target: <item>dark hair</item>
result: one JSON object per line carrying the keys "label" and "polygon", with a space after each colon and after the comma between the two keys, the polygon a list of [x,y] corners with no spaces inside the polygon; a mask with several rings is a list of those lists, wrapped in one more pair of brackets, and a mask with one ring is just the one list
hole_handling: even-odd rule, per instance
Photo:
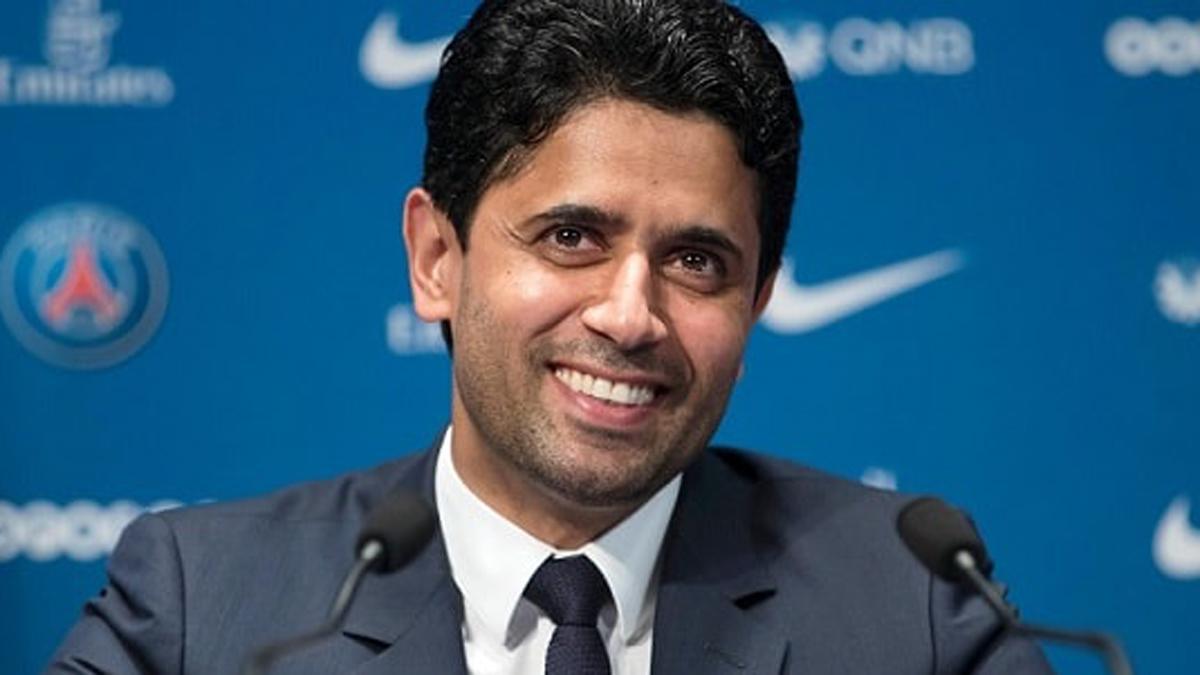
{"label": "dark hair", "polygon": [[737,139],[742,160],[758,176],[760,252],[755,293],[779,265],[789,225],[796,181],[802,120],[786,64],[761,27],[741,11],[718,0],[485,0],[447,47],[426,108],[427,141],[422,182],[438,208],[449,217],[465,250],[471,218],[482,194],[494,182],[512,175],[571,110],[604,97],[628,99],[670,112],[703,112],[727,127]]}

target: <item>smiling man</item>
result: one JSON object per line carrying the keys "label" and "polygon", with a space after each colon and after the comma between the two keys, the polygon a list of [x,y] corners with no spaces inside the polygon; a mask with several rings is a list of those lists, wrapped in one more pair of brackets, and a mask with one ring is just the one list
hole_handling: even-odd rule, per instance
{"label": "smiling man", "polygon": [[740,161],[736,137],[705,114],[664,112],[646,104],[609,95],[583,104],[570,111],[512,175],[492,185],[482,196],[460,247],[457,231],[424,187],[409,194],[405,226],[417,312],[425,319],[448,321],[454,338],[453,464],[468,487],[492,508],[538,538],[562,548],[580,547],[621,520],[676,476],[702,450],[718,424],[736,376],[749,330],[770,293],[757,277],[758,244],[756,175]]}
{"label": "smiling man", "polygon": [[415,306],[422,319],[440,322],[453,351],[450,425],[430,451],[331,481],[294,487],[261,499],[146,516],[128,527],[110,563],[110,585],[87,608],[50,667],[55,672],[233,673],[255,647],[315,627],[351,560],[352,542],[370,508],[397,490],[418,491],[436,505],[439,532],[407,569],[367,579],[339,635],[280,666],[285,672],[586,673],[1013,673],[1049,671],[1035,646],[1005,633],[984,602],[929,576],[893,532],[903,499],[762,455],[706,448],[724,413],[752,326],[767,304],[789,225],[802,122],[785,65],[759,26],[736,9],[716,0],[528,0],[485,2],[448,46],[428,107],[424,178],[405,200],[403,229]]}

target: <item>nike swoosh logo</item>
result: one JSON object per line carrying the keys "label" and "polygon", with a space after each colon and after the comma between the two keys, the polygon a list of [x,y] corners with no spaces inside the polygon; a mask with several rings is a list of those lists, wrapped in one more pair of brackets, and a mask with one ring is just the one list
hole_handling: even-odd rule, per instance
{"label": "nike swoosh logo", "polygon": [[452,37],[448,36],[421,42],[407,42],[399,34],[399,17],[393,12],[382,12],[375,19],[366,34],[360,48],[359,58],[362,74],[369,82],[381,88],[401,88],[418,84],[434,78],[439,69],[442,53]]}
{"label": "nike swoosh logo", "polygon": [[1181,495],[1174,498],[1167,508],[1160,520],[1154,534],[1153,545],[1153,556],[1161,572],[1169,577],[1183,580],[1200,578],[1200,531],[1193,527],[1189,521],[1190,501],[1186,496]]}
{"label": "nike swoosh logo", "polygon": [[784,260],[773,289],[773,295],[761,318],[762,323],[771,330],[787,334],[803,333],[815,330],[903,293],[955,272],[964,265],[963,255],[955,249],[948,249],[815,285],[800,285],[793,279],[793,267],[790,260]]}

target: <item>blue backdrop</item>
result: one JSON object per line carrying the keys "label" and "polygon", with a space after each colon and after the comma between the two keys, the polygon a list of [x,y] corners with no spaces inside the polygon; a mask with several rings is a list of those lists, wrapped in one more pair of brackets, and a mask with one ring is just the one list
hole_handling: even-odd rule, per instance
{"label": "blue backdrop", "polygon": [[[1107,628],[1121,635],[1141,673],[1194,672],[1200,662],[1200,534],[1188,500],[1200,498],[1200,265],[1200,10],[1188,0],[1071,0],[1049,3],[746,0],[741,5],[766,23],[788,59],[808,124],[787,272],[747,354],[747,369],[718,438],[901,490],[939,493],[973,511],[1026,617],[1070,626]],[[370,464],[427,446],[448,414],[448,368],[437,334],[412,316],[398,218],[404,191],[419,178],[423,106],[443,39],[471,12],[472,3],[360,0],[337,3],[29,0],[0,8],[0,627],[0,673],[37,672],[103,578],[104,557],[123,524],[142,508],[233,498]],[[1093,658],[1055,649],[1051,657],[1064,673],[1102,672]]]}

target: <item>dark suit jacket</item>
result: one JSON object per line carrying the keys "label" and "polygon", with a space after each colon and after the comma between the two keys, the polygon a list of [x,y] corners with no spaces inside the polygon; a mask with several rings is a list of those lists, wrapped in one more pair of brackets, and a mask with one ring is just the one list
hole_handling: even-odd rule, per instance
{"label": "dark suit jacket", "polygon": [[[664,546],[653,638],[654,673],[1049,673],[1035,645],[1003,633],[985,603],[932,578],[913,558],[894,533],[895,516],[905,497],[838,479],[786,462],[732,451],[711,450],[688,468]],[[109,584],[85,606],[82,617],[55,654],[48,673],[237,673],[247,654],[264,643],[310,630],[321,623],[344,572],[351,566],[354,539],[368,510],[391,490],[417,491],[432,501],[435,450],[333,480],[296,486],[257,500],[176,510],[142,517],[127,528],[109,563]],[[366,578],[340,635],[281,662],[273,673],[462,673],[461,599],[451,579],[442,542],[437,534],[429,546],[400,573]]]}

